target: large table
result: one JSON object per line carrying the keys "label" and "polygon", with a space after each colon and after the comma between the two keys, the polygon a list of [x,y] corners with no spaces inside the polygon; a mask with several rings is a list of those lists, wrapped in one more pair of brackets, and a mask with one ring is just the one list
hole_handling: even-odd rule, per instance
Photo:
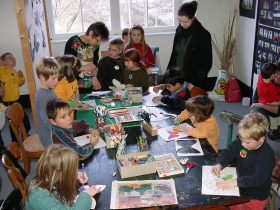
{"label": "large table", "polygon": [[[200,142],[205,156],[189,157],[190,160],[196,162],[197,166],[189,171],[187,175],[185,174],[173,176],[175,183],[178,202],[178,207],[172,207],[172,209],[224,209],[225,206],[244,202],[248,200],[246,197],[222,196],[201,195],[202,170],[202,166],[214,164],[217,157],[217,155],[207,141],[202,139]],[[101,194],[96,197],[97,205],[96,209],[106,210],[110,210],[111,190],[112,181],[121,179],[117,166],[116,159],[115,160],[116,149],[109,149],[103,148],[94,150],[94,155],[84,162],[86,171],[89,176],[89,184],[101,184],[106,185],[106,189]],[[143,136],[147,136],[148,140],[149,150],[155,155],[167,153],[171,153],[179,160],[176,154],[175,145],[175,141],[166,142],[158,136],[156,137],[151,137],[143,131],[142,132],[141,127],[135,127],[129,128],[128,132],[129,138],[128,137],[127,153],[139,152],[138,151],[135,135],[143,134]],[[76,114],[78,119],[85,119],[91,122],[95,122],[92,118],[94,117],[92,111],[80,111]],[[125,179],[122,180],[140,180],[159,179],[156,173],[142,176]],[[152,96],[151,94],[144,97],[144,104],[151,100]],[[173,121],[170,119],[166,122],[171,125]],[[174,110],[166,110],[174,113]],[[112,176],[115,172],[116,176]],[[161,207],[158,209],[166,209]]]}

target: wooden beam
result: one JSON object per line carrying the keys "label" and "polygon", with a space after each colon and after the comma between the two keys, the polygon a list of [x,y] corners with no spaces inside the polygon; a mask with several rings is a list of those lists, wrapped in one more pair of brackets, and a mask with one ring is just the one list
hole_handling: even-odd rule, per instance
{"label": "wooden beam", "polygon": [[52,56],[52,52],[51,43],[50,34],[48,20],[48,16],[46,10],[47,12],[46,7],[46,2],[47,1],[43,0],[44,11],[45,17],[45,22],[47,34],[48,42],[50,56]]}

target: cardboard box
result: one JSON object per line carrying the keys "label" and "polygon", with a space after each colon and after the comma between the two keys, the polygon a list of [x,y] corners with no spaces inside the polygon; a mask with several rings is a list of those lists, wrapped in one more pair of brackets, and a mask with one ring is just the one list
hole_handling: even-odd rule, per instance
{"label": "cardboard box", "polygon": [[133,153],[131,154],[121,155],[117,156],[117,162],[119,171],[122,179],[132,177],[144,175],[149,174],[156,173],[156,166],[157,166],[155,161],[154,158],[151,160],[153,161],[142,163],[144,164],[139,164],[127,166],[123,166],[120,164],[123,160],[127,160],[133,158],[138,159],[142,157],[147,157],[147,155],[149,155],[153,157],[152,154],[148,151],[146,152]]}

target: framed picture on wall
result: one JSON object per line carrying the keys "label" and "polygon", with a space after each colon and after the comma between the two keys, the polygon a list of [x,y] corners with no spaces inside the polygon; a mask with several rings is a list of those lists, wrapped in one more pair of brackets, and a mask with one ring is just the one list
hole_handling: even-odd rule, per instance
{"label": "framed picture on wall", "polygon": [[239,9],[240,16],[248,17],[249,18],[253,18],[254,20],[255,16],[256,2],[256,0],[240,0]]}

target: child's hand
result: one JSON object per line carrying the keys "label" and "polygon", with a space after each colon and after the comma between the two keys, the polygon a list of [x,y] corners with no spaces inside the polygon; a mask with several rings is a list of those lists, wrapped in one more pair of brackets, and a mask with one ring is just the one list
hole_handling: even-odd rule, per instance
{"label": "child's hand", "polygon": [[84,192],[85,192],[91,196],[93,196],[99,193],[100,191],[101,190],[94,185],[91,186],[91,187],[83,191]]}
{"label": "child's hand", "polygon": [[176,131],[188,133],[188,129],[190,128],[179,126],[177,126],[172,129]]}
{"label": "child's hand", "polygon": [[92,78],[93,89],[98,90],[102,89],[101,88],[101,85],[97,78],[95,77]]}
{"label": "child's hand", "polygon": [[223,167],[219,164],[216,165],[211,168],[211,173],[216,176],[219,176],[222,168]]}
{"label": "child's hand", "polygon": [[182,121],[182,119],[178,116],[174,118],[173,122],[175,125],[179,125]]}
{"label": "child's hand", "polygon": [[160,92],[159,91],[159,90],[163,90],[165,88],[165,84],[162,84],[158,85],[154,87],[153,86],[153,91],[156,93]]}
{"label": "child's hand", "polygon": [[90,138],[90,143],[95,146],[96,145],[97,145],[99,141],[99,137],[94,135],[91,135]]}
{"label": "child's hand", "polygon": [[153,97],[152,101],[161,101],[161,100],[163,96],[157,96]]}
{"label": "child's hand", "polygon": [[226,189],[230,189],[236,187],[237,185],[237,180],[235,179],[230,179],[232,180],[220,181],[222,182],[217,182],[217,184],[216,184],[218,188],[226,190]]}
{"label": "child's hand", "polygon": [[83,184],[87,183],[88,181],[88,176],[86,172],[78,171],[78,178],[77,178],[80,183]]}

